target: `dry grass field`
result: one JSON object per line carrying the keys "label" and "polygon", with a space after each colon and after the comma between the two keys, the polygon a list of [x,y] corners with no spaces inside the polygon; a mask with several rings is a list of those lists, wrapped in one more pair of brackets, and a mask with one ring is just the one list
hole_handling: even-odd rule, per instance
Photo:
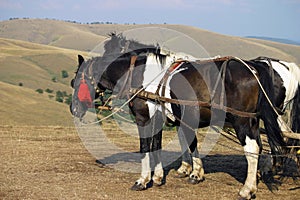
{"label": "dry grass field", "polygon": [[[139,175],[136,173],[124,172],[113,169],[109,167],[100,165],[95,162],[95,158],[86,150],[75,129],[71,127],[51,126],[9,126],[5,125],[0,127],[0,147],[1,155],[0,176],[0,199],[199,199],[226,200],[236,199],[238,191],[244,181],[246,170],[246,161],[243,155],[229,148],[221,147],[222,143],[241,150],[241,148],[221,137],[218,144],[210,154],[203,159],[204,165],[206,172],[206,180],[198,185],[192,185],[188,184],[186,179],[179,179],[174,177],[174,168],[178,167],[178,161],[174,163],[166,169],[166,184],[160,187],[152,187],[145,191],[137,192],[129,190],[131,186]],[[269,191],[264,183],[259,182],[258,187],[257,199],[270,199],[279,200],[286,199],[295,200],[299,199],[299,185],[296,185],[290,178],[284,180],[284,183],[273,193]],[[118,131],[113,134],[119,135]],[[138,151],[133,148],[132,151]]]}

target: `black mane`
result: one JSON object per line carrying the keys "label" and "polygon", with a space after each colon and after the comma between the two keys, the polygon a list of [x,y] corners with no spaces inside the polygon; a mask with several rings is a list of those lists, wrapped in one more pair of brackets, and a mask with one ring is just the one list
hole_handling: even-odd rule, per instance
{"label": "black mane", "polygon": [[160,49],[159,45],[151,45],[143,44],[137,41],[132,39],[128,40],[122,33],[118,34],[117,35],[114,31],[107,35],[109,35],[111,39],[105,42],[104,48],[105,52],[104,51],[103,57],[111,57],[116,58],[121,56],[122,54],[130,52],[130,54],[153,53],[158,54],[160,53]]}

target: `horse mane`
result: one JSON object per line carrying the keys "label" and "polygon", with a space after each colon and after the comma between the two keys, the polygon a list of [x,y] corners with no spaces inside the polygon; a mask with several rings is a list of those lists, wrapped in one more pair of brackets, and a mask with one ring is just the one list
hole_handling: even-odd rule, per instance
{"label": "horse mane", "polygon": [[112,32],[107,35],[111,38],[111,39],[105,42],[104,48],[105,52],[104,52],[103,56],[110,56],[108,55],[115,56],[119,56],[122,54],[130,52],[134,53],[139,54],[143,52],[148,52],[157,53],[161,52],[158,50],[160,49],[159,45],[154,45],[150,44],[150,45],[141,43],[136,40],[132,39],[128,39],[121,33],[117,34],[116,32]]}

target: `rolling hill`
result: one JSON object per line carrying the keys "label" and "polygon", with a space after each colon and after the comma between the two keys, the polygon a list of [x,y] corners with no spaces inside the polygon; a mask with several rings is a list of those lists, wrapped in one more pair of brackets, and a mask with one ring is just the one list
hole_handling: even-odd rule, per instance
{"label": "rolling hill", "polygon": [[[214,33],[194,27],[179,25],[127,25],[105,24],[79,24],[56,20],[36,19],[14,19],[16,20],[0,21],[0,74],[1,102],[0,107],[1,113],[0,124],[30,124],[51,125],[55,124],[64,125],[70,125],[71,117],[66,104],[55,102],[55,92],[60,91],[64,91],[70,95],[72,91],[69,84],[77,65],[77,54],[82,54],[87,57],[92,49],[108,37],[107,34],[114,31],[118,33],[132,29],[150,27],[157,27],[171,29],[185,34],[192,38],[196,41],[207,51],[210,56],[221,55],[232,55],[247,59],[263,55],[300,63],[300,46],[284,44],[274,42],[255,39],[229,36]],[[54,92],[40,94],[35,90],[40,89],[44,91],[48,89]],[[63,70],[67,71],[70,76],[64,79],[61,74]],[[153,34],[145,32],[145,36]]]}
{"label": "rolling hill", "polygon": [[[57,91],[65,92],[70,95],[72,92],[69,84],[77,65],[77,53],[85,54],[84,52],[76,51],[43,45],[17,40],[0,38],[0,84],[1,92],[0,97],[1,101],[0,108],[1,111],[0,124],[45,125],[70,125],[72,121],[71,116],[68,110],[68,105],[55,101],[55,96]],[[60,71],[65,70],[69,72],[69,77],[63,79]],[[43,92],[43,94],[36,92],[37,89],[53,91],[49,93]]]}
{"label": "rolling hill", "polygon": [[[300,63],[300,46],[294,45],[290,45],[268,41],[249,38],[236,37],[224,35],[189,26],[181,25],[156,24],[150,25],[130,25],[108,24],[79,24],[56,20],[36,19],[17,19],[15,20],[4,21],[0,22],[0,37],[20,40],[47,45],[84,51],[91,51],[97,45],[107,38],[109,33],[114,31],[118,33],[128,30],[149,27],[157,27],[171,29],[183,33],[192,38],[200,44],[208,52],[210,56],[221,55],[232,55],[248,59],[263,55]],[[148,32],[149,36],[151,36],[152,32]]]}

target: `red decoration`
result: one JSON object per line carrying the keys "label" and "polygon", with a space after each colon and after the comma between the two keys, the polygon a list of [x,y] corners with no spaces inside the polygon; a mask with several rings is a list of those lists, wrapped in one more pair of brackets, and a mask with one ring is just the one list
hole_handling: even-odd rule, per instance
{"label": "red decoration", "polygon": [[85,80],[84,79],[80,81],[80,84],[78,94],[78,100],[79,98],[80,102],[83,102],[85,103],[89,106],[87,107],[92,107],[92,100],[88,86]]}

